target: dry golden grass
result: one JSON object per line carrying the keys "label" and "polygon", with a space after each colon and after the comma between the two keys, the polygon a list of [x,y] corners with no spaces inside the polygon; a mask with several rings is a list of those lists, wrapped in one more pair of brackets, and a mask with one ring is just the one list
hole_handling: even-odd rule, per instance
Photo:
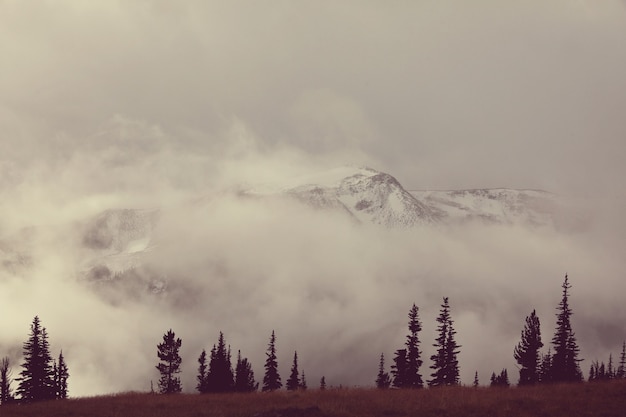
{"label": "dry golden grass", "polygon": [[337,417],[369,417],[373,416],[394,417],[412,416],[427,417],[443,416],[452,417],[538,417],[626,416],[626,381],[615,381],[610,383],[590,383],[503,389],[457,387],[419,390],[400,390],[348,389],[287,393],[289,392],[208,395],[186,394],[168,396],[133,393],[24,405],[12,405],[0,407],[0,416],[56,417],[65,416],[119,417],[205,417],[250,417],[262,413],[278,416]]}

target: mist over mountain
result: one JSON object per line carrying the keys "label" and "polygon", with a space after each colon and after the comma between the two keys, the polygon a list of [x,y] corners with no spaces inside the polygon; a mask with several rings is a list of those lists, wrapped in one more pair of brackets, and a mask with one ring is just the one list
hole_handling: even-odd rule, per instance
{"label": "mist over mountain", "polygon": [[[561,277],[568,268],[572,280],[577,329],[583,351],[599,355],[617,347],[625,329],[621,317],[607,304],[589,309],[589,302],[611,296],[589,279],[611,279],[597,275],[607,254],[588,243],[589,221],[555,194],[530,190],[407,191],[392,175],[367,168],[343,167],[254,186],[239,186],[172,206],[149,209],[112,209],[72,222],[24,229],[0,239],[4,294],[28,290],[32,300],[22,313],[48,315],[49,330],[71,359],[74,395],[129,389],[146,389],[152,374],[154,342],[162,329],[172,327],[183,339],[183,387],[189,391],[194,385],[196,360],[202,348],[208,349],[221,329],[231,344],[249,357],[260,376],[268,330],[277,330],[282,373],[287,371],[289,352],[298,349],[303,367],[313,382],[323,375],[335,385],[371,385],[379,352],[390,354],[403,342],[406,309],[413,301],[419,305],[425,328],[421,336],[425,357],[429,357],[437,308],[443,296],[450,297],[461,344],[461,378],[467,384],[476,369],[486,378],[492,368],[508,366],[513,372],[511,351],[527,311],[538,309],[544,324],[545,341],[549,340]],[[63,301],[47,300],[48,287],[63,288]],[[22,330],[16,321],[12,334],[14,358]],[[613,327],[613,336],[598,337],[598,325]],[[96,330],[112,328],[121,344]],[[117,360],[130,354],[134,364],[128,367]],[[560,221],[568,216],[578,223]]]}
{"label": "mist over mountain", "polygon": [[[39,235],[48,234],[64,242],[73,241],[82,250],[76,266],[79,277],[94,281],[121,279],[124,272],[142,267],[151,251],[158,247],[160,239],[167,241],[168,237],[158,235],[160,217],[190,210],[208,210],[222,199],[233,199],[243,205],[263,205],[274,200],[288,204],[301,203],[300,208],[305,215],[316,215],[344,216],[346,221],[366,226],[379,226],[385,229],[395,229],[418,233],[422,226],[451,227],[464,224],[522,226],[532,229],[541,228],[570,232],[585,225],[583,216],[572,207],[568,209],[556,195],[543,191],[532,190],[488,189],[437,191],[407,191],[392,175],[369,168],[342,167],[306,176],[291,178],[281,183],[260,185],[253,188],[236,187],[223,193],[188,202],[177,207],[146,209],[123,208],[106,210],[92,217],[64,225],[32,227],[22,230],[2,241],[5,268],[13,270],[20,265],[24,266],[33,261],[33,253],[29,246]],[[564,219],[570,219],[577,214],[578,224],[567,224]]]}

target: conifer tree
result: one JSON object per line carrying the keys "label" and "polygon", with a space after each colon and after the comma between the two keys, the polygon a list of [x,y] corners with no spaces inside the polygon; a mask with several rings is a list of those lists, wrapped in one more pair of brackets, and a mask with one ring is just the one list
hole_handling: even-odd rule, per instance
{"label": "conifer tree", "polygon": [[379,369],[376,381],[377,388],[381,389],[385,389],[389,388],[391,382],[389,374],[385,372],[384,353],[381,353],[379,364]]}
{"label": "conifer tree", "polygon": [[570,319],[572,315],[572,311],[569,305],[569,290],[571,286],[568,281],[567,273],[562,285],[563,291],[562,299],[557,308],[557,326],[552,342],[554,347],[554,351],[550,373],[553,381],[558,382],[574,382],[582,380],[582,373],[580,370],[578,355],[580,350],[577,344],[574,332],[573,332]]}
{"label": "conifer tree", "polygon": [[588,381],[591,382],[595,381],[597,379],[597,375],[598,365],[597,361],[593,361],[590,366],[589,375]]}
{"label": "conifer tree", "polygon": [[281,388],[282,386],[281,378],[278,371],[278,366],[276,352],[276,345],[275,347],[276,340],[275,333],[273,330],[272,333],[266,354],[265,373],[263,383],[262,391],[273,391]]}
{"label": "conifer tree", "polygon": [[422,325],[419,319],[418,308],[414,303],[408,315],[409,319],[408,325],[409,331],[406,342],[406,359],[407,361],[403,387],[410,388],[423,388],[423,381],[420,372],[420,368],[422,364],[421,353],[419,347],[420,342],[418,334],[422,329]]}
{"label": "conifer tree", "polygon": [[300,383],[298,365],[297,350],[294,354],[294,358],[290,376],[286,383],[286,387],[288,391],[292,391],[296,390],[300,387]]}
{"label": "conifer tree", "polygon": [[474,388],[478,388],[479,384],[478,373],[476,370],[474,378],[473,385]]}
{"label": "conifer tree", "polygon": [[23,401],[30,402],[53,399],[55,399],[54,374],[51,355],[50,355],[48,338],[46,329],[42,327],[38,316],[35,316],[31,325],[31,332],[29,338],[23,345],[23,351],[24,361],[21,366],[23,368],[18,379],[19,383],[17,393]]}
{"label": "conifer tree", "polygon": [[68,386],[67,381],[69,377],[69,372],[62,352],[61,350],[58,360],[58,366],[55,362],[54,370],[54,378],[56,391],[55,392],[57,399],[66,399],[68,395]]}
{"label": "conifer tree", "polygon": [[616,378],[621,379],[626,378],[626,341],[623,342],[622,350],[618,367],[616,371]]}
{"label": "conifer tree", "polygon": [[437,330],[439,335],[436,342],[433,346],[437,348],[436,354],[431,356],[433,364],[430,368],[435,371],[431,374],[432,379],[428,381],[428,385],[432,387],[446,385],[459,385],[459,370],[457,357],[459,345],[455,341],[454,336],[456,332],[453,328],[453,320],[451,319],[448,298],[444,296],[439,317],[436,319],[439,324]]}
{"label": "conifer tree", "polygon": [[501,387],[508,388],[510,385],[508,377],[508,373],[506,369],[503,369],[499,375],[492,373],[490,386],[493,387]]}
{"label": "conifer tree", "polygon": [[304,391],[308,388],[307,384],[304,370],[302,370],[300,381],[300,389]]}
{"label": "conifer tree", "polygon": [[407,377],[406,379],[408,359],[407,358],[407,349],[399,349],[395,352],[394,363],[391,367],[391,372],[393,376],[392,384],[396,388],[405,388],[407,383]]}
{"label": "conifer tree", "polygon": [[12,374],[9,357],[4,357],[0,362],[0,405],[5,405],[12,400],[12,390],[11,386],[12,380],[11,376]]}
{"label": "conifer tree", "polygon": [[514,357],[520,366],[519,375],[519,385],[532,385],[539,381],[539,374],[540,356],[539,349],[544,346],[541,340],[540,323],[534,309],[530,316],[526,317],[525,326],[521,334],[521,340],[514,350]]}
{"label": "conifer tree", "polygon": [[322,376],[320,380],[320,390],[322,390],[322,391],[326,389],[326,385],[325,376]]}
{"label": "conifer tree", "polygon": [[541,355],[541,359],[540,364],[538,375],[539,379],[539,382],[544,383],[548,383],[552,381],[551,371],[552,365],[552,356],[551,351],[549,348],[548,351],[545,355]]}
{"label": "conifer tree", "polygon": [[207,362],[206,351],[207,350],[203,349],[198,359],[199,366],[198,369],[197,383],[196,388],[198,392],[203,393],[208,393],[207,368]]}
{"label": "conifer tree", "polygon": [[258,385],[254,378],[254,373],[251,364],[246,357],[242,359],[240,351],[238,351],[238,355],[235,376],[235,386],[234,388],[236,392],[250,392],[258,390]]}
{"label": "conifer tree", "polygon": [[181,338],[176,338],[175,334],[171,329],[163,335],[163,342],[157,345],[157,355],[160,361],[155,367],[161,375],[158,385],[160,394],[168,394],[179,393],[182,389],[180,377],[175,376],[181,372],[180,368],[182,361],[179,352],[182,342]]}
{"label": "conifer tree", "polygon": [[209,366],[209,370],[207,376],[207,387],[209,392],[227,392],[232,391],[234,384],[234,377],[232,369],[230,348],[226,346],[225,338],[222,332],[220,332],[217,346],[214,346],[211,352],[211,356]]}
{"label": "conifer tree", "polygon": [[613,364],[612,354],[609,355],[609,360],[607,368],[607,376],[606,374],[607,379],[614,379],[615,375]]}

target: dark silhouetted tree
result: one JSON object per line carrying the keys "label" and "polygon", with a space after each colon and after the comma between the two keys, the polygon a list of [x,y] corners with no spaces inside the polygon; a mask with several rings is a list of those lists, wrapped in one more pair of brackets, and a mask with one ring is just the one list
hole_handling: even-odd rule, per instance
{"label": "dark silhouetted tree", "polygon": [[433,364],[430,368],[435,371],[431,374],[432,379],[428,381],[428,385],[432,387],[447,385],[459,385],[459,370],[457,357],[459,345],[455,341],[454,336],[456,332],[453,327],[453,320],[451,319],[448,298],[444,297],[439,316],[437,319],[438,325],[437,330],[439,335],[436,342],[433,346],[437,348],[436,354],[431,356]]}
{"label": "dark silhouetted tree", "polygon": [[607,368],[607,376],[606,374],[607,379],[614,379],[615,377],[615,372],[613,363],[612,354],[610,354]]}
{"label": "dark silhouetted tree", "polygon": [[240,392],[252,392],[258,390],[258,384],[255,380],[254,375],[251,364],[246,357],[242,359],[240,351],[238,351],[237,363],[235,373],[235,391]]}
{"label": "dark silhouetted tree", "polygon": [[197,381],[196,390],[201,393],[208,393],[208,385],[207,374],[208,376],[207,367],[207,358],[206,351],[207,350],[203,349],[198,359],[199,366],[198,369]]}
{"label": "dark silhouetted tree", "polygon": [[490,386],[493,387],[502,387],[507,388],[510,386],[507,369],[503,369],[499,375],[492,373]]}
{"label": "dark silhouetted tree", "polygon": [[69,377],[69,371],[62,352],[61,350],[58,360],[58,363],[54,363],[54,368],[55,394],[56,399],[66,399],[68,395],[68,385],[67,381]]}
{"label": "dark silhouetted tree", "polygon": [[326,389],[326,385],[325,376],[322,376],[320,380],[320,390],[324,390]]}
{"label": "dark silhouetted tree", "polygon": [[0,362],[0,404],[5,405],[12,401],[12,390],[11,386],[12,380],[12,372],[10,366],[10,362],[9,357],[4,357]]}
{"label": "dark silhouetted tree", "polygon": [[539,351],[543,346],[541,339],[540,322],[534,309],[530,316],[526,316],[525,326],[521,334],[521,340],[518,345],[514,348],[514,357],[520,366],[519,373],[519,385],[532,385],[539,381],[539,375],[540,355]]}
{"label": "dark silhouetted tree", "polygon": [[31,331],[28,339],[23,345],[23,351],[24,361],[21,365],[23,369],[17,379],[19,382],[17,393],[23,401],[30,402],[55,399],[55,391],[53,361],[50,353],[47,333],[45,328],[41,326],[40,319],[36,315],[31,325]]}
{"label": "dark silhouetted tree", "polygon": [[474,388],[478,388],[479,384],[478,374],[477,370],[475,373],[474,380],[472,385]]}
{"label": "dark silhouetted tree", "polygon": [[298,366],[297,350],[294,354],[294,358],[291,370],[290,376],[286,383],[286,387],[288,391],[292,391],[297,390],[300,386],[300,382]]}
{"label": "dark silhouetted tree", "polygon": [[220,332],[217,346],[214,346],[211,352],[211,356],[209,366],[209,370],[207,376],[207,387],[209,392],[228,392],[233,390],[234,384],[234,377],[231,362],[231,357],[230,348],[226,346],[225,338],[222,332]]}
{"label": "dark silhouetted tree", "polygon": [[620,357],[620,361],[618,367],[616,371],[616,378],[621,379],[626,378],[626,341],[623,342],[622,351]]}
{"label": "dark silhouetted tree", "polygon": [[157,345],[157,355],[160,361],[156,366],[161,376],[158,382],[159,392],[163,394],[168,394],[179,393],[182,389],[180,377],[175,376],[181,372],[180,368],[182,361],[179,352],[182,344],[182,340],[176,337],[174,332],[171,329],[163,335],[163,342]]}
{"label": "dark silhouetted tree", "polygon": [[393,376],[392,385],[397,388],[402,388],[406,387],[406,383],[407,363],[408,365],[407,357],[407,353],[406,349],[398,349],[395,353],[394,360],[393,358],[394,363],[391,367],[391,372]]}
{"label": "dark silhouetted tree", "polygon": [[273,330],[272,333],[266,354],[265,373],[264,375],[262,391],[272,391],[280,389],[282,386],[281,378],[278,371],[278,366],[276,352],[276,345],[275,347],[276,340],[275,333]]}
{"label": "dark silhouetted tree", "polygon": [[551,378],[552,356],[551,351],[549,348],[547,354],[542,354],[539,366],[538,373],[539,382],[543,383],[547,383],[551,382]]}
{"label": "dark silhouetted tree", "polygon": [[593,361],[590,366],[588,381],[591,382],[593,382],[596,378],[597,366],[597,362],[595,361]]}
{"label": "dark silhouetted tree", "polygon": [[379,369],[376,381],[377,388],[381,389],[385,389],[389,388],[391,382],[389,374],[385,370],[385,366],[384,353],[381,353],[379,364]]}
{"label": "dark silhouetted tree", "polygon": [[300,389],[304,391],[305,389],[306,391],[308,387],[307,384],[304,370],[303,369],[301,373],[300,384]]}
{"label": "dark silhouetted tree", "polygon": [[590,382],[598,381],[602,381],[610,379],[610,377],[606,371],[606,367],[604,362],[600,362],[596,361],[593,361],[590,367],[589,378]]}
{"label": "dark silhouetted tree", "polygon": [[579,349],[571,324],[572,311],[569,305],[569,290],[571,286],[568,281],[567,273],[562,285],[563,291],[562,299],[557,308],[557,324],[555,334],[552,340],[554,350],[550,372],[552,381],[557,382],[574,382],[582,380],[582,373],[579,365],[580,359],[578,359]]}
{"label": "dark silhouetted tree", "polygon": [[419,319],[418,308],[414,303],[408,314],[409,319],[408,324],[409,332],[405,344],[407,349],[400,349],[395,352],[394,363],[392,366],[393,382],[393,386],[399,388],[423,388],[423,383],[422,377],[419,371],[422,364],[421,354],[419,346],[420,342],[418,334],[423,328]]}
{"label": "dark silhouetted tree", "polygon": [[408,314],[409,319],[408,323],[409,333],[406,340],[407,354],[406,374],[403,387],[410,388],[423,388],[423,381],[420,372],[420,368],[422,364],[421,353],[419,348],[420,342],[418,334],[422,329],[422,325],[419,319],[418,308],[414,303]]}

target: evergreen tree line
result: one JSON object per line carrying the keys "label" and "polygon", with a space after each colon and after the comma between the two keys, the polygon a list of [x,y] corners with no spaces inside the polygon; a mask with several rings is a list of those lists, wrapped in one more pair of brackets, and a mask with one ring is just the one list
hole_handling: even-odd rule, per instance
{"label": "evergreen tree line", "polygon": [[544,355],[539,351],[544,346],[541,337],[540,321],[534,309],[525,320],[525,324],[521,334],[521,340],[514,349],[514,357],[519,366],[519,385],[533,385],[537,383],[579,382],[583,380],[583,375],[581,371],[579,355],[580,351],[571,323],[572,310],[569,303],[569,291],[571,287],[566,273],[562,286],[562,298],[557,308],[557,319],[555,332],[551,341],[552,345]]}
{"label": "evergreen tree line", "polygon": [[[583,382],[583,376],[580,366],[582,361],[579,357],[580,350],[571,323],[572,310],[569,303],[569,291],[571,287],[566,273],[562,288],[562,297],[557,309],[557,320],[555,332],[551,342],[551,346],[546,353],[542,354],[540,350],[544,345],[541,338],[540,322],[535,310],[526,318],[524,327],[521,333],[521,340],[514,349],[514,357],[519,366],[519,385],[533,385],[539,383]],[[609,357],[609,364],[606,368],[604,363],[593,362],[590,369],[589,380],[591,381],[626,377],[626,341],[623,345],[619,367],[614,370],[612,356]],[[494,374],[492,376],[492,386],[508,386],[508,379],[506,383],[502,379],[503,373],[499,377]]]}
{"label": "evergreen tree line", "polygon": [[608,365],[605,366],[604,362],[593,361],[590,367],[589,376],[588,380],[591,382],[596,381],[603,381],[617,379],[626,379],[626,341],[624,341],[622,345],[622,350],[619,363],[616,368],[615,365],[614,367],[612,354],[609,355]]}
{"label": "evergreen tree line", "polygon": [[[520,341],[514,348],[514,357],[519,367],[519,385],[532,385],[538,383],[576,382],[583,381],[579,356],[580,351],[571,323],[572,310],[569,303],[571,285],[566,274],[562,286],[562,298],[556,309],[557,322],[551,348],[544,354],[540,351],[544,345],[541,338],[540,322],[535,310],[526,318]],[[423,388],[424,384],[420,370],[422,364],[419,333],[422,329],[417,307],[414,303],[409,312],[408,333],[404,348],[396,350],[391,367],[391,375],[385,371],[385,360],[384,353],[380,356],[376,387],[383,389],[391,387],[400,388]],[[427,382],[429,387],[459,384],[459,365],[457,357],[459,347],[454,338],[456,333],[450,313],[448,298],[444,297],[438,318],[437,337],[433,345],[437,352],[431,356],[431,377]],[[589,381],[619,378],[626,378],[626,342],[624,342],[619,366],[614,367],[611,355],[608,366],[596,361],[591,364]],[[508,371],[503,369],[499,374],[492,372],[490,385],[496,387],[510,387]],[[479,386],[478,375],[476,371],[473,386]]]}
{"label": "evergreen tree line", "polygon": [[[238,351],[236,364],[233,368],[231,349],[225,340],[224,334],[220,332],[218,340],[211,350],[209,357],[204,348],[198,359],[198,369],[196,390],[200,393],[247,392],[258,391],[259,385],[255,378],[251,363],[247,358],[242,358],[241,351]],[[166,394],[178,393],[182,391],[182,384],[179,376],[182,359],[179,353],[183,341],[177,337],[171,329],[163,335],[163,341],[157,345],[157,355],[160,362],[155,366],[160,375],[158,386],[159,393]],[[278,369],[278,364],[276,352],[276,334],[272,331],[266,354],[265,371],[263,379],[262,391],[272,391],[281,389],[283,385]],[[306,391],[307,387],[306,377],[304,371],[300,372],[298,366],[298,355],[295,351],[290,376],[286,383],[286,389],[291,391],[301,389]],[[320,382],[320,389],[325,389],[325,377]]]}
{"label": "evergreen tree line", "polygon": [[[448,298],[444,296],[437,319],[437,336],[433,345],[437,349],[431,357],[430,378],[425,382],[420,370],[423,365],[420,336],[422,328],[418,308],[414,303],[408,313],[408,332],[403,348],[396,350],[389,374],[385,369],[385,355],[381,352],[376,383],[377,388],[423,388],[426,383],[430,387],[460,384],[458,355],[461,347],[455,340],[456,332]],[[556,309],[557,322],[551,348],[544,354],[540,353],[544,345],[541,338],[540,322],[535,310],[526,318],[520,341],[513,351],[513,355],[519,366],[519,385],[532,385],[538,383],[575,382],[584,380],[580,368],[579,349],[571,323],[572,310],[569,304],[569,292],[571,288],[566,273],[562,288],[562,298]],[[235,368],[231,364],[231,350],[224,340],[224,336],[221,332],[218,341],[211,351],[210,356],[203,350],[198,360],[199,364],[196,389],[201,393],[214,392],[245,392],[256,391],[260,385],[255,380],[250,362],[238,352]],[[157,368],[161,374],[158,391],[164,393],[181,392],[180,379],[174,376],[180,372],[180,358],[178,351],[181,343],[170,330],[164,337],[163,343],[158,346],[160,363]],[[273,330],[267,349],[262,391],[272,391],[281,389],[283,385],[278,370],[276,351],[276,337]],[[614,369],[611,356],[608,367],[594,361],[590,374],[590,380],[621,378],[626,377],[626,346],[625,342],[619,367]],[[290,376],[286,383],[286,390],[307,389],[304,371],[300,372],[298,366],[298,355],[295,351]],[[498,373],[492,372],[490,386],[507,388],[510,384],[507,368]],[[479,386],[478,375],[476,371],[473,386]],[[320,383],[321,390],[327,385],[323,376]]]}
{"label": "evergreen tree line", "polygon": [[[544,346],[541,339],[540,322],[535,310],[526,318],[520,341],[513,351],[514,357],[519,366],[519,385],[559,382],[577,382],[583,379],[578,356],[580,351],[571,324],[572,309],[569,304],[569,291],[571,287],[566,273],[562,288],[562,297],[557,309],[557,322],[551,348],[544,355],[539,350]],[[69,372],[62,350],[56,360],[52,357],[46,328],[42,326],[39,317],[35,316],[31,325],[29,337],[23,344],[23,360],[19,376],[13,380],[9,357],[0,359],[0,405],[18,400],[26,402],[67,398]],[[226,343],[224,335],[221,331],[218,340],[208,355],[205,349],[199,354],[196,390],[201,393],[224,392],[251,392],[259,389],[250,361],[238,351],[236,364],[232,365],[231,347]],[[396,350],[391,368],[391,375],[385,371],[385,356],[381,353],[376,384],[377,388],[424,388],[424,380],[419,370],[423,364],[419,334],[422,329],[418,308],[414,303],[408,314],[408,334],[403,348]],[[433,346],[437,349],[430,359],[432,372],[426,383],[431,387],[459,384],[459,363],[457,359],[460,347],[455,340],[454,322],[451,318],[449,300],[444,296],[437,320],[437,337]],[[182,342],[170,328],[157,347],[158,363],[156,367],[160,375],[158,387],[160,393],[175,393],[183,391],[180,376],[182,359],[179,354]],[[265,369],[261,391],[272,391],[281,389],[283,385],[278,369],[275,332],[272,331],[266,354]],[[590,381],[608,380],[626,377],[626,342],[624,342],[619,364],[614,367],[612,354],[607,365],[592,361],[589,376]],[[307,389],[305,373],[299,369],[297,350],[294,354],[290,375],[286,383],[286,390]],[[491,386],[509,386],[508,371],[504,369],[498,374],[492,373]],[[326,380],[323,376],[320,381],[320,389],[326,389]],[[12,382],[18,382],[17,389],[13,392]],[[478,372],[474,379],[474,386],[478,386]]]}
{"label": "evergreen tree line", "polygon": [[30,333],[27,340],[23,344],[23,361],[21,365],[22,369],[19,377],[14,379],[18,384],[17,389],[14,394],[12,385],[13,381],[9,357],[5,357],[0,360],[0,404],[4,405],[16,401],[27,403],[47,400],[66,399],[68,395],[68,385],[69,371],[62,350],[56,360],[51,356],[47,330],[41,324],[39,317],[35,316],[30,327]]}

